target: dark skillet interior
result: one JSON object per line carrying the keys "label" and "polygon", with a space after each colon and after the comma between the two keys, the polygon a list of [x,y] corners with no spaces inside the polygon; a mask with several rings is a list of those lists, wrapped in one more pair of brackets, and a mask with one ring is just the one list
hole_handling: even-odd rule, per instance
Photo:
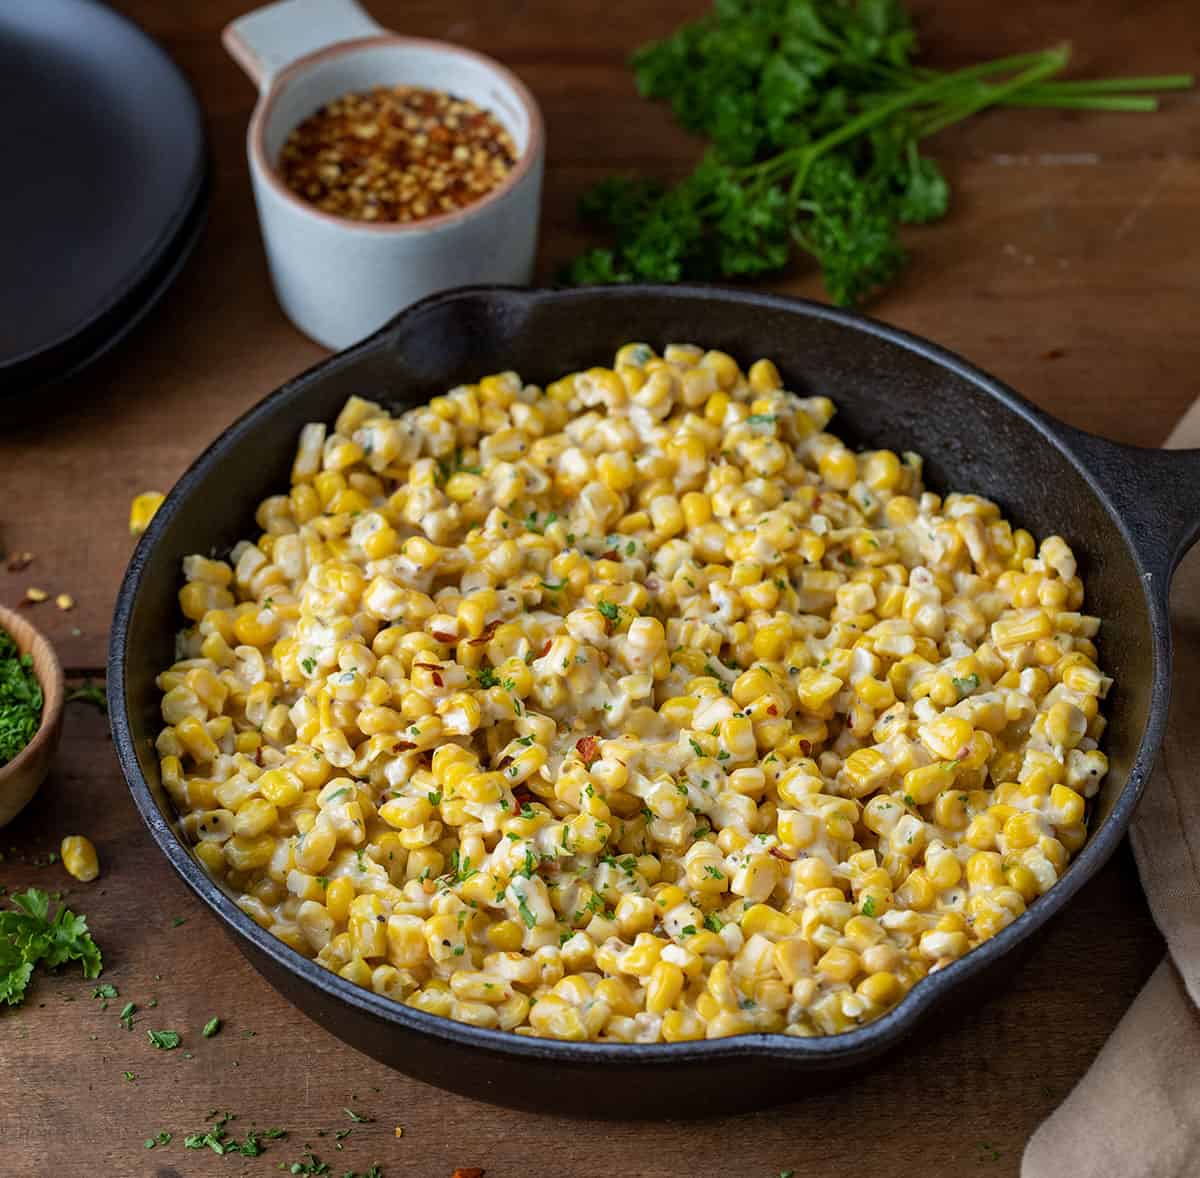
{"label": "dark skillet interior", "polygon": [[[433,297],[404,314],[374,337],[284,386],[224,433],[181,480],[138,547],[118,603],[109,667],[110,710],[123,767],[143,816],[176,869],[238,936],[238,944],[270,981],[313,1018],[356,1046],[410,1074],[484,1099],[593,1115],[687,1115],[717,1100],[725,1111],[796,1095],[807,1076],[860,1066],[909,1032],[921,1015],[1014,964],[1009,951],[1041,925],[1099,868],[1125,830],[1161,733],[1166,687],[1166,640],[1155,646],[1162,608],[1144,591],[1139,566],[1109,506],[1055,433],[1063,429],[957,358],[877,324],[799,301],[697,288],[637,288],[542,292],[482,288]],[[160,786],[153,741],[160,725],[155,675],[172,661],[181,559],[189,553],[224,549],[252,531],[255,504],[286,487],[298,429],[307,421],[332,419],[351,393],[401,406],[412,404],[494,371],[512,369],[540,384],[573,369],[609,363],[617,346],[635,338],[657,346],[684,340],[727,351],[743,362],[769,355],[796,392],[829,395],[839,408],[832,428],[851,443],[921,452],[930,488],[972,491],[996,500],[1009,518],[1041,537],[1059,531],[1074,547],[1088,591],[1087,611],[1103,616],[1102,659],[1118,685],[1108,701],[1110,773],[1094,810],[1091,839],[1060,883],[1007,931],[917,987],[895,1012],[845,1036],[806,1040],[767,1036],[652,1047],[551,1043],[473,1029],[412,1010],[356,988],[301,958],[249,921],[214,885],[173,835],[171,808]]]}

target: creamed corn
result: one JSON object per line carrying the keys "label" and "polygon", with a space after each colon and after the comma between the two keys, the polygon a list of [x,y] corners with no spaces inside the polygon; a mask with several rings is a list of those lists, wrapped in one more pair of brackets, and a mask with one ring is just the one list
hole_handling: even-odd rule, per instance
{"label": "creamed corn", "polygon": [[672,1042],[767,1030],[805,1036],[843,1032],[883,1014],[920,980],[1000,931],[1054,884],[1085,839],[1086,807],[1107,769],[1100,702],[1108,692],[1072,551],[1058,535],[1038,543],[975,494],[925,492],[917,454],[852,450],[827,431],[833,403],[788,392],[769,359],[742,371],[731,356],[686,345],[626,345],[610,367],[568,374],[543,389],[501,372],[398,415],[353,396],[334,423],[302,429],[289,490],[260,504],[257,539],[239,543],[226,559],[186,558],[178,661],[162,675],[161,773],[196,855],[259,925],[344,978],[418,1008],[480,1026],[569,1040]]}

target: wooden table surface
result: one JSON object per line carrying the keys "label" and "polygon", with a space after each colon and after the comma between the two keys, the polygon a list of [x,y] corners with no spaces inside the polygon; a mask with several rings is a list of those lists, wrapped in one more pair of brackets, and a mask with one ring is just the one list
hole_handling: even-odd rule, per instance
{"label": "wooden table surface", "polygon": [[[594,1175],[766,1178],[846,1173],[1015,1174],[1025,1139],[1081,1075],[1162,953],[1128,852],[1123,849],[1040,943],[1008,993],[934,1035],[928,1031],[857,1084],[752,1116],[663,1125],[576,1122],[491,1108],[413,1082],[361,1056],[301,1016],[262,981],[164,863],[139,821],[118,771],[102,715],[72,704],[57,768],[36,803],[0,836],[0,885],[67,891],[67,902],[87,913],[121,998],[104,1011],[77,974],[38,979],[24,1008],[0,1015],[0,1173],[16,1175],[266,1175],[299,1158],[307,1141],[338,1175],[379,1162],[388,1178],[447,1178],[455,1166],[485,1166],[489,1178],[589,1178]],[[934,145],[954,184],[955,208],[948,221],[910,234],[913,268],[873,313],[962,352],[1065,420],[1127,442],[1156,446],[1197,393],[1199,288],[1200,98],[1188,93],[1155,117],[1001,112],[948,132]],[[219,29],[247,7],[235,0],[185,4],[122,0],[117,4],[163,43],[191,77],[207,113],[216,173],[210,225],[179,282],[134,336],[87,374],[59,414],[0,435],[0,536],[9,552],[31,550],[37,558],[23,573],[0,572],[0,602],[15,604],[30,584],[76,597],[69,614],[44,603],[33,613],[76,678],[102,670],[112,601],[132,544],[125,528],[130,498],[146,488],[166,490],[199,450],[242,410],[324,353],[286,323],[271,295],[251,200],[242,143],[254,92],[219,46]],[[548,159],[540,272],[546,277],[583,242],[572,213],[577,193],[611,169],[683,170],[697,150],[660,109],[638,99],[623,60],[628,49],[702,11],[701,0],[626,3],[538,0],[374,0],[373,14],[399,31],[456,40],[503,59],[526,79],[547,115]],[[929,59],[950,65],[1073,39],[1081,73],[1200,71],[1200,40],[1191,3],[1021,0],[1009,5],[916,5]],[[257,1160],[184,1152],[180,1141],[216,1107],[291,1133]],[[104,862],[99,882],[75,885],[58,865],[36,866],[71,831],[90,834]],[[145,1028],[181,1030],[183,1050],[154,1051]],[[777,288],[820,297],[815,275],[802,268]],[[142,1007],[132,1034],[116,1018],[127,999]],[[173,1144],[147,1152],[142,1141],[163,1128],[176,1134]],[[215,1014],[225,1021],[220,1035],[204,1040],[199,1029]],[[375,1119],[352,1126],[345,1106]]]}

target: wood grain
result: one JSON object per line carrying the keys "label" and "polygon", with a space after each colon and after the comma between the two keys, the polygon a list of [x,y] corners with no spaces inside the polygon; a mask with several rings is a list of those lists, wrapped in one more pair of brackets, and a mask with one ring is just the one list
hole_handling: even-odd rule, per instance
{"label": "wood grain", "polygon": [[[379,1067],[304,1019],[260,980],[159,858],[130,803],[98,713],[71,704],[58,765],[33,806],[0,836],[0,886],[61,889],[71,882],[59,866],[33,867],[67,833],[88,833],[101,851],[102,879],[72,888],[67,901],[88,914],[122,999],[103,1012],[78,975],[39,980],[26,1007],[0,1017],[2,1173],[17,1175],[265,1175],[298,1158],[307,1140],[338,1174],[380,1161],[388,1178],[447,1178],[455,1166],[484,1165],[490,1178],[717,1176],[766,1178],[846,1173],[1015,1174],[1024,1140],[1084,1071],[1163,951],[1124,849],[1041,940],[1005,996],[912,1043],[859,1084],[755,1116],[663,1125],[601,1124],[515,1114],[446,1095]],[[1200,199],[1200,98],[1176,96],[1156,118],[998,112],[942,135],[933,145],[955,184],[952,216],[908,236],[914,265],[872,313],[959,350],[1065,420],[1130,443],[1158,445],[1195,395],[1200,252],[1194,212]],[[14,604],[30,584],[77,598],[73,612],[42,604],[32,616],[75,673],[102,669],[113,598],[132,545],[125,528],[130,499],[142,489],[164,489],[234,416],[325,353],[286,324],[270,291],[245,169],[244,130],[255,94],[218,45],[219,28],[250,5],[232,0],[193,4],[119,0],[118,6],[164,43],[191,78],[205,108],[216,170],[210,225],[179,282],[133,337],[79,380],[58,412],[0,435],[0,544],[37,557],[21,574],[0,571],[0,602]],[[585,241],[573,213],[576,196],[601,175],[627,168],[681,174],[699,147],[636,93],[622,60],[631,47],[702,11],[700,0],[659,0],[654,5],[540,0],[373,0],[372,13],[399,31],[456,40],[505,60],[529,83],[546,113],[549,146],[540,273],[546,279]],[[931,60],[950,64],[1074,39],[1079,72],[1157,73],[1200,69],[1200,46],[1191,3],[1103,0],[954,6],[914,4]],[[216,1106],[292,1134],[255,1160],[185,1152],[179,1142]],[[772,288],[819,298],[816,275],[800,267]],[[176,1028],[186,1041],[175,1053],[152,1050],[143,1031]],[[126,999],[144,1005],[159,1000],[128,1033],[115,1017]],[[344,1106],[374,1116],[335,1151],[332,1131],[351,1127]],[[141,1141],[161,1128],[177,1133],[171,1146],[146,1152]],[[220,1035],[205,1041],[199,1030],[213,1014],[226,1020]]]}

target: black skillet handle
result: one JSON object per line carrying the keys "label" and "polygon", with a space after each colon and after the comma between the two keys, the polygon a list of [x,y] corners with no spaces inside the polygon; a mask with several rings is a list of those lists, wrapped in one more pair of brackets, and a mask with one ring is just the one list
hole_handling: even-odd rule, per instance
{"label": "black skillet handle", "polygon": [[1081,458],[1100,489],[1117,508],[1128,534],[1128,538],[1146,571],[1158,582],[1156,589],[1165,598],[1171,575],[1189,549],[1200,536],[1200,449],[1147,449],[1121,444],[1073,429],[1063,430],[1065,443]]}

